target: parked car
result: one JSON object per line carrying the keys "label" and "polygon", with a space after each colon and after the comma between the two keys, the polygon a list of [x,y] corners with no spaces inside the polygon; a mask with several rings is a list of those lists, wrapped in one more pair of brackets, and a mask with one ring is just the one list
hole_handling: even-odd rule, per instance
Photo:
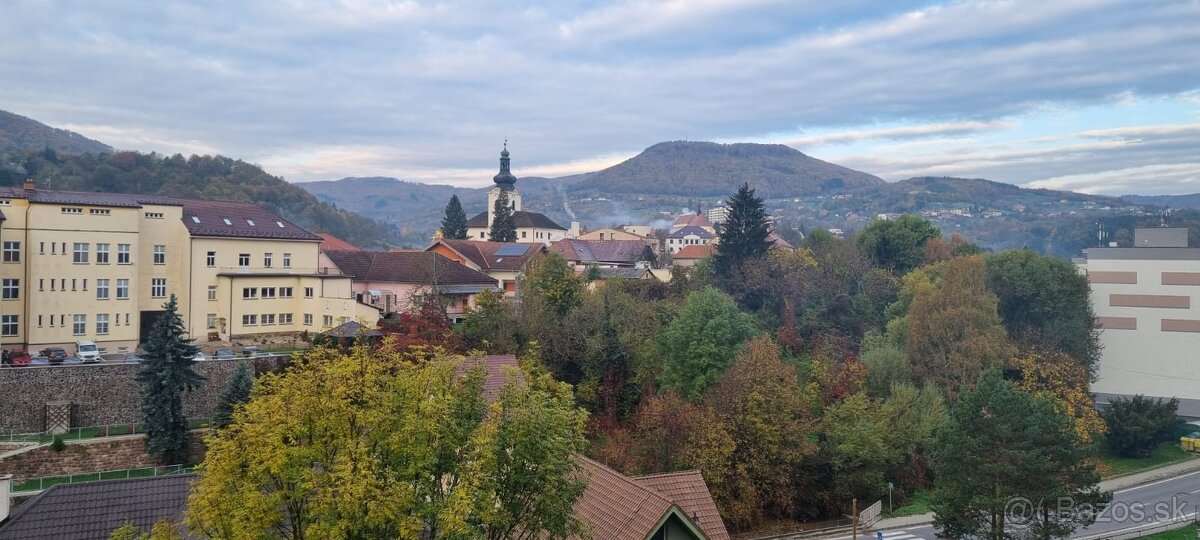
{"label": "parked car", "polygon": [[98,362],[102,360],[97,346],[93,341],[87,340],[76,341],[76,356],[84,363]]}
{"label": "parked car", "polygon": [[242,348],[241,353],[244,357],[253,357],[257,356],[260,352],[260,348],[257,346],[246,346]]}
{"label": "parked car", "polygon": [[4,350],[2,357],[1,365],[12,367],[20,367],[29,365],[32,359],[32,357],[27,352],[18,350],[12,351]]}
{"label": "parked car", "polygon": [[68,357],[68,356],[64,348],[58,347],[51,347],[40,350],[40,355],[47,358],[49,364],[62,364]]}
{"label": "parked car", "polygon": [[231,349],[225,348],[221,348],[216,350],[214,354],[214,358],[219,359],[228,359],[235,358],[235,354]]}
{"label": "parked car", "polygon": [[204,361],[208,359],[202,351],[198,351],[193,358],[194,361]]}

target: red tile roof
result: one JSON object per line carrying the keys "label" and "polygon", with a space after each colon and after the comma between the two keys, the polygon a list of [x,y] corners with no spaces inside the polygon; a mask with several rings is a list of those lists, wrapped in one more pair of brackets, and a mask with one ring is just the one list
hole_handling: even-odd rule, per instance
{"label": "red tile roof", "polygon": [[317,232],[316,235],[322,239],[320,246],[321,251],[339,250],[344,251],[362,251],[362,248],[348,242],[326,232]]}
{"label": "red tile roof", "polygon": [[579,455],[581,470],[587,480],[587,487],[574,506],[574,514],[584,525],[593,538],[611,540],[644,540],[673,506],[672,502],[655,490],[636,482],[632,479],[600,463]]}
{"label": "red tile roof", "polygon": [[673,228],[680,227],[694,226],[703,227],[713,227],[707,216],[703,214],[689,214],[687,215],[683,215],[676,218]]}
{"label": "red tile roof", "polygon": [[672,259],[678,260],[680,259],[695,260],[709,257],[714,253],[716,245],[710,244],[694,244],[685,246],[678,252],[672,256]]}
{"label": "red tile roof", "polygon": [[699,471],[692,470],[680,472],[634,477],[635,482],[659,492],[679,506],[690,519],[708,536],[709,540],[729,540],[730,536],[725,527],[709,490]]}
{"label": "red tile roof", "polygon": [[[523,270],[533,257],[546,251],[545,245],[538,243],[489,242],[443,239],[430,246],[427,251],[440,243],[469,260],[484,271],[494,270],[517,271]],[[500,255],[496,253],[504,250],[507,245],[509,250],[519,250],[522,246],[527,248],[521,255],[511,256]]]}

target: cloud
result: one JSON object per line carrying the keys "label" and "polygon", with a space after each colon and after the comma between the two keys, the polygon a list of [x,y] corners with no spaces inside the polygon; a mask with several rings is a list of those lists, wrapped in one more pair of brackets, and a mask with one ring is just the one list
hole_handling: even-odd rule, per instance
{"label": "cloud", "polygon": [[893,140],[967,134],[1013,127],[1013,122],[1000,120],[970,121],[948,122],[920,125],[842,131],[796,138],[776,140],[777,143],[801,148],[811,146],[845,143],[867,140]]}

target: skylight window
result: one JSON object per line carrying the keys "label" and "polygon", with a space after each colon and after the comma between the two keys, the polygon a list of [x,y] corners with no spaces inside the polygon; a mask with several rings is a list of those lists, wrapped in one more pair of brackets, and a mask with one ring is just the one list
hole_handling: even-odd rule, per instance
{"label": "skylight window", "polygon": [[252,219],[246,218],[246,221],[248,225],[252,226],[256,226],[254,221]]}
{"label": "skylight window", "polygon": [[277,224],[279,228],[285,228],[285,226],[283,222],[281,221],[277,221],[276,224]]}
{"label": "skylight window", "polygon": [[224,218],[223,221],[226,225],[230,225],[231,227],[232,223],[231,220],[228,218]]}
{"label": "skylight window", "polygon": [[202,222],[198,216],[192,216],[192,219],[194,223],[199,224]]}

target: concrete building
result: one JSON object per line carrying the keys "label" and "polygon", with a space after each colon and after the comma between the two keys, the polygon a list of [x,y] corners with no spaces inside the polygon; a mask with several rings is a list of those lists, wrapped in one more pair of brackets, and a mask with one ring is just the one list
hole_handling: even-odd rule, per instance
{"label": "concrete building", "polygon": [[1200,370],[1197,366],[1200,352],[1200,248],[1188,248],[1187,229],[1137,229],[1133,248],[1091,248],[1086,251],[1086,259],[1077,262],[1086,273],[1092,289],[1092,302],[1101,330],[1102,353],[1097,380],[1092,388],[1101,404],[1114,396],[1144,395],[1164,398],[1177,397],[1181,399],[1180,413],[1190,417],[1200,417]]}
{"label": "concrete building", "polygon": [[350,278],[325,272],[318,268],[318,236],[252,203],[210,201],[142,195],[39,190],[31,181],[20,187],[0,188],[0,208],[6,217],[0,237],[3,251],[0,276],[3,281],[3,298],[0,302],[0,346],[6,349],[36,351],[49,346],[62,346],[71,352],[76,341],[91,340],[111,351],[135,348],[163,312],[162,306],[172,293],[177,296],[186,331],[196,340],[223,340],[257,335],[292,334],[308,329],[318,331],[368,313],[354,303]]}
{"label": "concrete building", "polygon": [[469,219],[467,223],[469,239],[477,241],[489,241],[490,228],[493,222],[493,213],[496,201],[502,192],[506,192],[513,211],[513,218],[516,229],[516,241],[523,243],[541,243],[548,245],[552,242],[566,238],[569,231],[541,213],[522,211],[522,199],[520,191],[515,186],[517,179],[510,171],[510,155],[505,146],[501,153],[499,173],[493,178],[495,185],[489,190],[487,208],[484,212]]}

